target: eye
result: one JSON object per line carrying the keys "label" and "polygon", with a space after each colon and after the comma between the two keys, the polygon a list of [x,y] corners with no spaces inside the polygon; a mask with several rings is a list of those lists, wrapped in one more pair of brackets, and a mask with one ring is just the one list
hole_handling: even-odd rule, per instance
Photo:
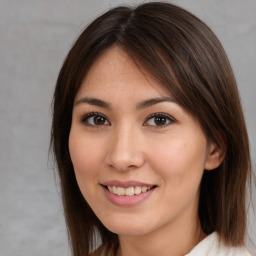
{"label": "eye", "polygon": [[148,117],[146,121],[143,125],[146,126],[155,126],[161,128],[159,127],[164,127],[174,122],[174,119],[169,116],[169,115],[161,113],[156,113],[158,114],[153,114]]}
{"label": "eye", "polygon": [[88,126],[105,126],[110,125],[110,123],[105,116],[99,113],[90,113],[86,115],[82,118],[81,122]]}

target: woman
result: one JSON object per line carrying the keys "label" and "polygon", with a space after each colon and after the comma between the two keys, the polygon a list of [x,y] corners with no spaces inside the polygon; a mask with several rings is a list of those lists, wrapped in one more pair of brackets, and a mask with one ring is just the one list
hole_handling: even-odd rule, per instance
{"label": "woman", "polygon": [[245,248],[246,220],[245,202],[246,182],[251,177],[251,167],[248,138],[234,75],[222,46],[214,34],[205,24],[192,14],[176,6],[165,3],[146,3],[135,8],[119,7],[106,12],[90,24],[82,33],[70,51],[59,74],[54,95],[52,133],[52,144],[57,163],[60,178],[67,225],[74,255],[177,255],[235,255],[243,256],[251,255]]}

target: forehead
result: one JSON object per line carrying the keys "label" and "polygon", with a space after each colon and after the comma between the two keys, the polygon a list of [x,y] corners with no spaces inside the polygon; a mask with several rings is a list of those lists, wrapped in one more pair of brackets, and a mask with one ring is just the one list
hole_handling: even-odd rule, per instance
{"label": "forehead", "polygon": [[118,46],[113,46],[102,54],[92,65],[86,75],[77,94],[78,97],[97,93],[98,96],[105,96],[114,92],[116,94],[129,96],[130,94],[135,95],[142,93],[146,97],[158,96],[171,96],[170,92],[160,83],[155,79],[153,75],[148,72],[139,65],[125,52]]}

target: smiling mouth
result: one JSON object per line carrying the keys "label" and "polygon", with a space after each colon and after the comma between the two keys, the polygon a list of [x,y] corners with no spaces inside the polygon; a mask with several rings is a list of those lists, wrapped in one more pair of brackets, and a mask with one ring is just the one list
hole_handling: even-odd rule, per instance
{"label": "smiling mouth", "polygon": [[124,187],[112,186],[103,186],[111,193],[120,196],[132,196],[141,194],[146,192],[155,188],[157,186],[137,186],[133,187],[133,186],[125,188]]}

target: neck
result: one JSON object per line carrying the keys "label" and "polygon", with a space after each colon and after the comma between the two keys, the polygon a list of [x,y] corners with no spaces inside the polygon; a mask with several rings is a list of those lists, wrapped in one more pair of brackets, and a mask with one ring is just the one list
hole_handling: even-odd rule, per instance
{"label": "neck", "polygon": [[171,223],[152,232],[144,235],[136,236],[131,236],[119,235],[119,243],[120,245],[117,252],[117,256],[145,256],[143,255],[151,256],[155,255],[168,256],[183,256],[187,254],[206,236],[202,230],[198,217],[197,216],[196,220],[191,218],[184,222],[184,218],[175,221],[175,223]]}

